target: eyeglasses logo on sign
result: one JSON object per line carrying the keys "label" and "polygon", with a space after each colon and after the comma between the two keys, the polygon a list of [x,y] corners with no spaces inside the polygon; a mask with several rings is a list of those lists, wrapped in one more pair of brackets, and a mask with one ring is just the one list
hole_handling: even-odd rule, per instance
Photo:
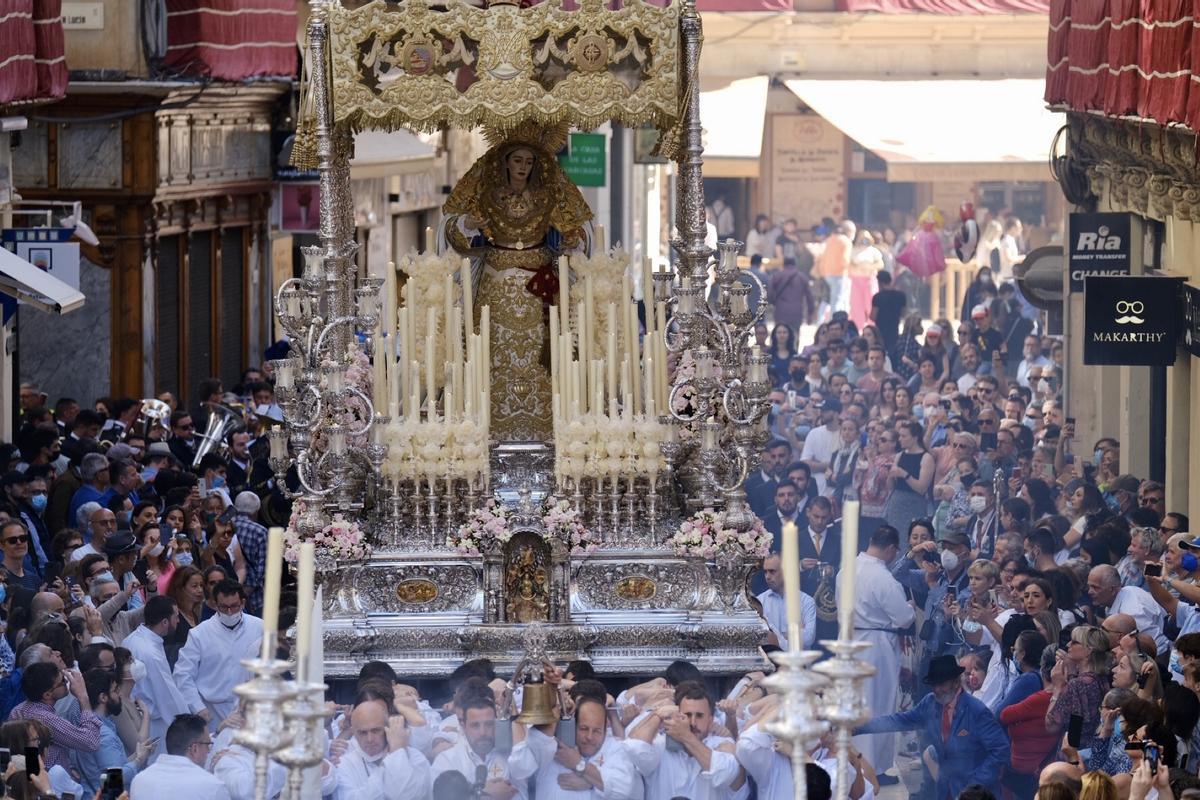
{"label": "eyeglasses logo on sign", "polygon": [[1139,316],[1144,310],[1144,305],[1142,301],[1128,301],[1120,300],[1115,303],[1115,307],[1117,315],[1114,320],[1118,324],[1135,324],[1139,325],[1144,324],[1145,320]]}

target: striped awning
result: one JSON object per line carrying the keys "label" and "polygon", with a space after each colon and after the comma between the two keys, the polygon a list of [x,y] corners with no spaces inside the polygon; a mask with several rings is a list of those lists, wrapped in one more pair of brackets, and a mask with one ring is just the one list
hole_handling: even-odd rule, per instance
{"label": "striped awning", "polygon": [[0,0],[0,106],[17,103],[60,98],[65,95],[68,79],[68,72],[64,52],[64,37],[61,19],[61,0]]}
{"label": "striped awning", "polygon": [[1156,0],[1152,3],[1136,0],[1055,0],[1051,1],[1045,101],[1080,111],[1099,111],[1111,116],[1131,115],[1165,124],[1179,123],[1200,131],[1200,29],[1193,14],[1193,0]]}
{"label": "striped awning", "polygon": [[294,0],[166,0],[167,18],[167,50],[163,65],[173,72],[233,81],[262,77],[293,77],[297,70],[297,43],[298,17]]}

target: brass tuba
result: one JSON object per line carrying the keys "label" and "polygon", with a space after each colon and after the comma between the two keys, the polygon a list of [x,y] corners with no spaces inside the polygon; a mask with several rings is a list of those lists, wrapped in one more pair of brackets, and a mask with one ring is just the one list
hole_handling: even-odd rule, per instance
{"label": "brass tuba", "polygon": [[144,437],[149,438],[151,430],[160,426],[168,435],[170,431],[169,422],[171,411],[169,404],[155,398],[146,398],[142,400],[138,418],[131,429],[139,431]]}
{"label": "brass tuba", "polygon": [[229,433],[245,426],[242,414],[226,406],[216,403],[208,403],[209,413],[208,420],[205,431],[199,435],[192,464],[193,468],[198,467],[201,460],[209,453],[220,449]]}

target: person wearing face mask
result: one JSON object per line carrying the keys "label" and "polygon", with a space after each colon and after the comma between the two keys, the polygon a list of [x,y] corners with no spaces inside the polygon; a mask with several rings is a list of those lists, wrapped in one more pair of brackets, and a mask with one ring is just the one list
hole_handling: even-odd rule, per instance
{"label": "person wearing face mask", "polygon": [[911,710],[875,718],[856,729],[855,734],[922,730],[924,741],[929,742],[939,766],[936,793],[937,798],[957,797],[968,784],[980,784],[999,797],[1002,774],[1011,754],[1009,740],[991,712],[982,702],[962,691],[961,678],[963,670],[952,655],[942,655],[932,660],[923,680],[931,691]]}
{"label": "person wearing face mask", "polygon": [[998,531],[998,522],[995,505],[995,498],[991,483],[985,480],[977,479],[968,487],[968,506],[971,512],[971,517],[967,527],[969,540],[973,549],[983,558],[990,558],[994,550],[995,541]]}
{"label": "person wearing face mask", "polygon": [[954,624],[954,620],[959,614],[959,601],[969,595],[969,579],[967,568],[973,559],[967,533],[951,530],[943,533],[938,540],[940,569],[931,564],[931,569],[926,570],[926,581],[930,588],[924,608],[926,621],[919,634],[925,643],[926,659],[946,653],[957,652],[964,643]]}
{"label": "person wearing face mask", "polygon": [[246,590],[241,584],[229,579],[219,582],[213,591],[217,614],[192,628],[176,662],[174,675],[181,693],[193,712],[205,717],[213,730],[236,709],[238,700],[233,688],[253,677],[242,665],[242,660],[254,658],[260,649],[263,626],[261,619],[245,613]]}

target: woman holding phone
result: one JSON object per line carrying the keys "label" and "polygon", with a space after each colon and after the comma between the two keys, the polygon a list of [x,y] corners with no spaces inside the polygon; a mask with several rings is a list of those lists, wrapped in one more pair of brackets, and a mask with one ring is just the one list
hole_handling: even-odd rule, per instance
{"label": "woman holding phone", "polygon": [[[1058,652],[1055,666],[1051,672],[1050,689],[1051,697],[1045,720],[1047,731],[1061,733],[1067,730],[1073,716],[1081,717],[1081,731],[1078,749],[1091,748],[1099,742],[1100,710],[1104,696],[1109,691],[1112,662],[1111,646],[1104,630],[1094,626],[1080,625],[1073,628],[1066,650]],[[1072,671],[1076,672],[1075,677],[1068,677]]]}

